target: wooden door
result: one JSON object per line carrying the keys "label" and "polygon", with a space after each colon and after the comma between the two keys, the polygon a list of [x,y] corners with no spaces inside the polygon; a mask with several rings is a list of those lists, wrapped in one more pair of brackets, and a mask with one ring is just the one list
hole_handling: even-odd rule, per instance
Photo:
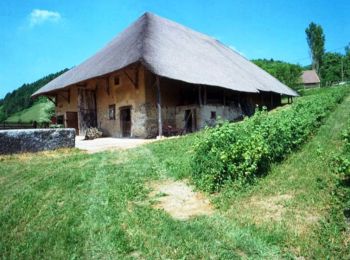
{"label": "wooden door", "polygon": [[78,113],[76,112],[66,112],[66,127],[69,128],[75,128],[76,130],[76,135],[80,134],[79,133],[78,124]]}
{"label": "wooden door", "polygon": [[126,107],[128,108],[121,108],[120,111],[120,121],[122,136],[125,137],[130,137],[131,135],[131,111],[130,107]]}
{"label": "wooden door", "polygon": [[94,90],[90,90],[83,88],[79,88],[78,91],[78,122],[80,133],[81,135],[85,135],[87,129],[91,127],[97,127],[97,123],[96,102],[96,94]]}

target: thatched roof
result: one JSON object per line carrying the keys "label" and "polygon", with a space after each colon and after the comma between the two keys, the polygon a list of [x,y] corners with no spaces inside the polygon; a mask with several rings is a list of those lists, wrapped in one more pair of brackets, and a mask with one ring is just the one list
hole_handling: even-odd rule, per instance
{"label": "thatched roof", "polygon": [[49,83],[32,95],[34,96],[48,94],[80,82],[116,71],[136,62],[140,62],[150,71],[160,76],[195,84],[216,86],[237,91],[248,92],[270,91],[295,97],[297,93],[257,66],[239,54],[215,39],[190,29],[174,22],[150,13],[146,13],[93,56],[81,64],[75,67]]}
{"label": "thatched roof", "polygon": [[305,84],[316,84],[320,83],[320,80],[315,70],[305,70],[307,71],[303,71],[301,78],[302,83]]}

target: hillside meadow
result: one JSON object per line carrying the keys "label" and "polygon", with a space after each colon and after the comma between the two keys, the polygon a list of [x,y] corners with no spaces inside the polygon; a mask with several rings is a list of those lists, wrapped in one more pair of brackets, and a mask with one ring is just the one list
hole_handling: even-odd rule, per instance
{"label": "hillside meadow", "polygon": [[6,123],[30,123],[35,121],[39,123],[50,122],[50,117],[51,117],[53,113],[52,112],[54,108],[54,104],[50,101],[43,100],[43,101],[35,103],[30,107],[23,110],[12,115],[5,120]]}
{"label": "hillside meadow", "polygon": [[[149,183],[166,180],[177,180],[189,183],[194,190],[198,190],[193,179],[193,160],[195,152],[194,146],[203,133],[194,134],[152,143],[134,149],[88,154],[75,149],[0,157],[0,204],[2,209],[0,215],[0,226],[2,233],[0,240],[0,258],[103,258],[144,259],[168,258],[173,259],[192,259],[205,258],[224,259],[247,258],[322,258],[345,259],[350,257],[349,242],[349,225],[344,214],[349,200],[349,181],[345,174],[335,170],[335,158],[343,153],[346,146],[342,132],[350,127],[350,104],[349,87],[345,87],[343,100],[328,111],[301,143],[280,160],[273,160],[264,175],[258,175],[250,182],[228,182],[221,186],[219,191],[203,193],[213,204],[213,215],[199,216],[184,220],[175,219],[164,211],[153,207],[155,201],[148,195],[153,191]],[[322,92],[335,91],[331,88],[309,91],[308,96],[318,95]],[[288,104],[280,110],[291,109]]]}

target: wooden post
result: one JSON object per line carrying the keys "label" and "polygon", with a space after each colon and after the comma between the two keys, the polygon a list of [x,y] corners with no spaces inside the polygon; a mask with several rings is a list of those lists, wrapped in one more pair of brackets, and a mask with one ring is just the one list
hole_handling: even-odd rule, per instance
{"label": "wooden post", "polygon": [[226,92],[224,88],[223,91],[223,105],[226,106]]}
{"label": "wooden post", "polygon": [[201,90],[201,86],[198,86],[198,94],[199,102],[199,106],[202,106],[202,99]]}
{"label": "wooden post", "polygon": [[162,135],[162,119],[161,102],[161,98],[160,83],[159,76],[156,76],[157,93],[157,100],[158,116],[158,128],[159,132],[158,136],[161,137]]}
{"label": "wooden post", "polygon": [[204,86],[204,99],[203,104],[206,105],[207,103],[207,88],[208,87]]}
{"label": "wooden post", "polygon": [[271,96],[270,100],[270,104],[271,108],[269,109],[273,109],[274,105],[273,107],[273,96],[272,92],[270,92],[270,96]]}
{"label": "wooden post", "polygon": [[109,77],[106,77],[105,82],[106,80],[105,84],[106,82],[106,91],[109,97],[110,93],[110,88]]}
{"label": "wooden post", "polygon": [[67,96],[68,102],[70,105],[71,95],[71,89],[70,87],[67,91]]}

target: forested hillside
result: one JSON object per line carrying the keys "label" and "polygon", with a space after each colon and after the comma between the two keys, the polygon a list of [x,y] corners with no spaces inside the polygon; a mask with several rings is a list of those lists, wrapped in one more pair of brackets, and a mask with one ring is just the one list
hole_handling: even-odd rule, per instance
{"label": "forested hillside", "polygon": [[30,107],[37,102],[41,102],[43,98],[37,100],[31,99],[31,95],[40,88],[55,78],[59,76],[69,69],[64,69],[64,70],[54,73],[48,75],[32,83],[27,84],[23,84],[22,86],[15,90],[7,94],[4,99],[0,100],[0,123],[9,117],[14,114]]}

